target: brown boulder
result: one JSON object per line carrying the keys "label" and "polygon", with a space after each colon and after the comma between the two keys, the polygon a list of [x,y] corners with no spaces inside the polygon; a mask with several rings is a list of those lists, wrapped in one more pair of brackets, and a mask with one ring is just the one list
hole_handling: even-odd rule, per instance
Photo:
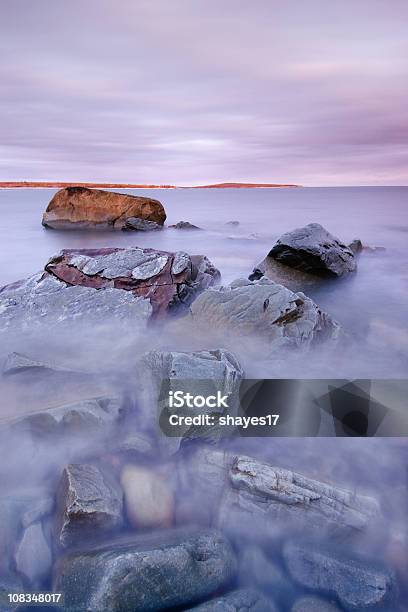
{"label": "brown boulder", "polygon": [[163,225],[166,218],[166,214],[163,205],[157,200],[150,198],[81,187],[68,187],[58,191],[48,205],[43,217],[42,224],[46,227],[56,229],[122,229],[129,218],[137,218]]}

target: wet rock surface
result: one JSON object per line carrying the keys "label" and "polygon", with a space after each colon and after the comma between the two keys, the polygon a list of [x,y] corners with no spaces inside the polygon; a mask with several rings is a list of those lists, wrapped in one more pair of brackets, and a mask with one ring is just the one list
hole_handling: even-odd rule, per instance
{"label": "wet rock surface", "polygon": [[379,609],[391,610],[395,604],[396,594],[396,580],[393,572],[383,567],[378,563],[365,559],[349,557],[323,548],[318,548],[310,543],[300,544],[289,542],[284,546],[283,553],[286,564],[293,579],[301,585],[309,589],[324,592],[337,597],[340,603],[346,610],[357,611]]}
{"label": "wet rock surface", "polygon": [[125,231],[144,231],[142,232],[151,231],[155,231],[163,229],[163,226],[158,223],[152,222],[154,221],[149,221],[135,217],[129,217],[126,221],[122,229]]}
{"label": "wet rock surface", "polygon": [[227,594],[222,597],[216,598],[205,603],[190,609],[191,612],[195,611],[200,612],[277,612],[275,605],[262,594],[252,589],[240,589]]}
{"label": "wet rock surface", "polygon": [[103,473],[99,468],[93,465],[81,464],[71,464],[64,469],[59,485],[57,495],[57,504],[55,522],[55,534],[58,544],[63,547],[67,547],[91,537],[97,537],[99,533],[108,532],[122,525],[122,511],[123,505],[121,488],[108,475]]}
{"label": "wet rock surface", "polygon": [[353,251],[330,233],[318,223],[311,223],[304,227],[293,230],[281,236],[269,253],[270,257],[287,266],[318,276],[340,277],[356,270],[356,262]]}
{"label": "wet rock surface", "polygon": [[91,550],[75,552],[60,559],[55,570],[54,591],[64,593],[65,611],[70,612],[87,609],[102,612],[117,612],[121,610],[156,611],[178,606],[186,606],[211,595],[233,578],[236,568],[234,554],[228,542],[216,531],[189,532],[176,530],[148,536],[133,537]]}
{"label": "wet rock surface", "polygon": [[180,221],[175,224],[171,225],[168,226],[173,229],[194,230],[201,230],[203,229],[187,221]]}
{"label": "wet rock surface", "polygon": [[43,216],[43,226],[55,229],[122,229],[128,219],[137,218],[163,225],[166,215],[162,204],[157,200],[150,198],[81,187],[67,187],[57,192],[50,202]]}
{"label": "wet rock surface", "polygon": [[337,343],[342,334],[340,325],[324,312],[309,298],[302,293],[295,293],[281,285],[267,279],[252,282],[244,279],[239,279],[229,285],[216,290],[208,290],[202,293],[191,306],[191,315],[194,325],[209,326],[212,332],[222,329],[224,333],[233,334],[244,339],[250,337],[261,338],[271,353],[284,348],[308,348],[314,345],[327,342]]}

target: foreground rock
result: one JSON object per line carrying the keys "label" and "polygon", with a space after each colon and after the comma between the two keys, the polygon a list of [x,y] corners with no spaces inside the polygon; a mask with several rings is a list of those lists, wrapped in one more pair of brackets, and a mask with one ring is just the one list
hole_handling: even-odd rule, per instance
{"label": "foreground rock", "polygon": [[[181,457],[178,469],[182,501],[187,494],[199,511],[195,519],[218,524],[221,529],[232,534],[248,535],[252,542],[260,538],[262,543],[267,539],[280,539],[283,533],[293,532],[308,533],[320,537],[342,537],[360,532],[374,525],[379,513],[378,504],[374,499],[357,495],[349,491],[338,488],[291,471],[276,467],[249,457],[203,447],[185,457]],[[184,506],[183,510],[186,515],[189,509]]]}
{"label": "foreground rock", "polygon": [[99,470],[96,466],[83,464],[71,464],[64,469],[59,486],[57,496],[57,505],[55,521],[55,533],[59,546],[66,547],[82,541],[86,538],[96,537],[101,533],[109,532],[122,524],[122,493],[119,486],[110,478]]}
{"label": "foreground rock", "polygon": [[220,273],[205,256],[190,256],[184,252],[171,253],[135,247],[126,249],[115,248],[74,250],[63,251],[48,262],[44,272],[0,289],[0,332],[17,327],[31,331],[36,327],[45,325],[49,328],[74,322],[78,324],[82,322],[89,326],[117,322],[121,324],[130,323],[133,328],[138,325],[144,327],[151,316],[187,307],[201,291],[218,281]]}
{"label": "foreground rock", "polygon": [[256,591],[251,589],[239,589],[224,596],[209,601],[190,609],[193,612],[267,612],[277,612],[275,605],[264,596]]}
{"label": "foreground rock", "polygon": [[96,610],[100,612],[117,612],[121,610],[156,611],[179,606],[186,606],[210,596],[218,589],[231,580],[235,572],[236,564],[233,552],[228,542],[216,531],[192,532],[176,530],[115,542],[108,546],[71,554],[59,560],[55,571],[54,591],[63,593],[65,611]]}
{"label": "foreground rock", "polygon": [[342,334],[340,325],[327,314],[321,311],[313,301],[302,293],[295,293],[272,281],[265,279],[253,282],[240,278],[229,285],[218,290],[208,290],[203,292],[191,306],[192,321],[194,325],[209,329],[214,333],[220,332],[224,335],[232,334],[245,342],[248,337],[257,337],[267,344],[270,352],[275,352],[282,348],[308,348],[323,342],[337,342]]}
{"label": "foreground rock", "polygon": [[43,532],[42,523],[35,523],[26,528],[22,538],[17,547],[15,558],[17,571],[27,579],[33,586],[39,586],[48,576],[51,569],[52,559],[51,552]]}
{"label": "foreground rock", "polygon": [[353,251],[331,234],[319,224],[312,223],[304,227],[296,229],[283,235],[275,244],[268,256],[285,265],[307,273],[325,277],[340,277],[356,270],[356,262]]}
{"label": "foreground rock", "polygon": [[205,256],[191,256],[184,252],[171,253],[157,250],[134,247],[125,249],[116,248],[73,250],[65,250],[49,261],[45,268],[47,272],[68,285],[79,285],[98,289],[112,287],[132,293],[134,296],[150,300],[154,314],[161,313],[182,306],[188,306],[198,293],[211,285],[219,279],[220,273]]}
{"label": "foreground rock", "polygon": [[207,428],[182,425],[176,427],[169,424],[169,418],[173,413],[181,414],[180,410],[169,406],[169,392],[181,391],[206,397],[218,394],[228,397],[228,407],[183,407],[182,414],[188,416],[195,416],[199,414],[235,414],[238,406],[240,382],[244,374],[243,369],[232,353],[222,349],[208,351],[184,352],[151,351],[144,356],[140,365],[141,379],[140,384],[143,388],[143,398],[141,402],[143,407],[145,422],[160,422],[161,432],[161,446],[172,452],[177,451],[184,440],[208,436],[208,440],[218,440],[222,432],[212,425]]}
{"label": "foreground rock", "polygon": [[167,480],[159,473],[151,468],[144,467],[133,465],[127,465],[123,470],[121,476],[121,482],[124,493],[126,512],[129,523],[135,528],[158,528],[169,527],[172,525],[174,516],[174,499],[173,492]]}
{"label": "foreground rock", "polygon": [[43,216],[42,224],[46,227],[56,229],[122,229],[129,218],[137,218],[163,225],[166,215],[162,204],[157,200],[149,198],[80,187],[68,187],[58,191],[51,200]]}
{"label": "foreground rock", "polygon": [[337,553],[312,547],[313,545],[300,545],[293,543],[287,543],[284,547],[283,553],[285,561],[292,578],[302,586],[312,590],[324,592],[337,597],[342,606],[347,610],[354,611],[370,610],[378,608],[390,610],[395,609],[396,587],[396,581],[392,572],[376,563],[360,559],[344,557]]}

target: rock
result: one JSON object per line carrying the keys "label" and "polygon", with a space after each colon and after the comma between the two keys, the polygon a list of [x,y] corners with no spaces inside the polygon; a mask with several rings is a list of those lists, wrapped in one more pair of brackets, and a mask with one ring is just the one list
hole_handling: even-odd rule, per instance
{"label": "rock", "polygon": [[72,370],[54,365],[49,364],[39,360],[33,359],[21,353],[13,352],[7,356],[3,366],[3,375],[20,374],[29,371],[34,371],[45,372],[45,371],[74,373]]}
{"label": "rock", "polygon": [[52,557],[50,549],[44,535],[41,523],[34,523],[25,530],[22,538],[17,547],[15,558],[17,571],[21,574],[34,586],[40,586],[47,577],[51,569],[52,561]]}
{"label": "rock", "polygon": [[15,574],[10,572],[1,572],[0,579],[0,612],[11,612],[18,609],[21,609],[18,603],[12,605],[9,600],[9,594],[18,594],[26,592],[26,589],[25,589],[21,579]]}
{"label": "rock", "polygon": [[239,589],[217,598],[190,609],[190,611],[203,612],[277,612],[277,609],[273,603],[261,594],[252,589]]}
{"label": "rock", "polygon": [[155,453],[157,452],[152,437],[144,433],[128,431],[126,435],[114,447],[113,451],[127,456],[154,457]]}
{"label": "rock", "polygon": [[135,217],[129,217],[126,221],[122,229],[126,231],[154,231],[163,229],[163,225],[156,223],[152,221],[148,221]]}
{"label": "rock", "polygon": [[90,537],[96,536],[100,533],[108,532],[120,526],[122,522],[122,493],[118,485],[110,478],[99,470],[96,466],[84,464],[71,464],[66,467],[62,474],[57,493],[57,507],[55,519],[55,532],[58,544],[62,547],[66,547]]}
{"label": "rock", "polygon": [[296,229],[283,235],[275,244],[268,256],[283,264],[301,271],[325,277],[326,276],[339,277],[356,270],[356,261],[353,252],[319,224],[312,223],[304,227]]}
{"label": "rock", "polygon": [[112,287],[129,292],[136,297],[149,299],[154,313],[158,314],[182,306],[187,307],[198,293],[218,281],[220,273],[205,256],[191,256],[184,252],[171,253],[152,249],[135,247],[126,249],[116,248],[71,250],[65,250],[49,261],[45,268],[47,272],[64,283],[89,287],[97,289]]}
{"label": "rock", "polygon": [[227,222],[226,221],[225,225],[232,226],[234,226],[235,227],[240,225],[240,222],[236,220],[232,220]]}
{"label": "rock", "polygon": [[226,336],[232,335],[248,345],[248,338],[259,338],[265,345],[265,350],[271,354],[283,348],[309,348],[317,344],[330,342],[335,345],[342,336],[341,326],[327,314],[320,310],[316,304],[302,293],[295,293],[278,284],[266,279],[252,282],[244,279],[238,279],[228,286],[215,290],[205,290],[190,307],[192,324]]}
{"label": "rock", "polygon": [[56,229],[121,229],[129,218],[137,218],[163,225],[166,218],[165,210],[159,201],[149,198],[80,187],[68,187],[58,191],[53,197],[44,213],[42,222],[45,227]]}
{"label": "rock", "polygon": [[133,326],[145,326],[152,315],[152,307],[148,299],[136,298],[131,293],[107,286],[102,290],[98,291],[93,288],[85,286],[72,286],[47,273],[39,273],[24,281],[3,287],[0,291],[0,332],[6,332],[15,333],[17,329],[31,332],[35,330],[46,328],[48,332],[52,329],[68,326],[72,333],[72,323],[83,323],[89,326],[100,326],[103,321],[116,322],[132,321]]}
{"label": "rock", "polygon": [[54,499],[50,496],[44,496],[44,497],[33,500],[29,507],[23,512],[21,519],[21,523],[24,528],[27,528],[34,523],[41,520],[45,517],[51,514],[54,506]]}
{"label": "rock", "polygon": [[19,430],[28,430],[34,437],[78,435],[82,437],[97,434],[102,435],[111,430],[120,417],[122,409],[122,399],[118,397],[105,396],[101,397],[86,399],[67,404],[35,411],[7,421],[3,424],[7,427],[11,426]]}
{"label": "rock", "polygon": [[263,261],[259,263],[248,278],[250,281],[258,280],[264,277],[282,285],[293,292],[306,291],[316,288],[320,284],[326,280],[324,278],[296,269],[280,263],[271,257],[267,256]]}
{"label": "rock", "polygon": [[354,254],[355,255],[359,254],[363,249],[363,245],[360,239],[353,239],[353,240],[348,246],[348,247]]}
{"label": "rock", "polygon": [[152,469],[134,465],[127,465],[123,470],[121,476],[121,483],[124,493],[125,504],[127,517],[131,525],[135,528],[169,527],[173,524],[174,510],[174,499],[173,492],[166,479],[161,475]]}
{"label": "rock", "polygon": [[295,589],[287,576],[277,563],[268,558],[261,548],[256,545],[248,545],[243,549],[239,562],[239,573],[240,583],[250,586],[258,588],[262,591],[270,593],[279,604],[285,609],[289,602],[293,600]]}
{"label": "rock", "polygon": [[341,609],[334,603],[325,600],[319,597],[313,596],[306,596],[297,600],[291,609],[291,612],[341,612]]}
{"label": "rock", "polygon": [[73,553],[59,560],[55,573],[54,592],[62,592],[64,597],[64,611],[71,612],[88,609],[103,612],[118,612],[122,610],[157,611],[178,606],[186,606],[209,596],[231,580],[235,572],[235,558],[230,545],[221,535],[214,531],[193,532],[176,530],[137,537],[87,551]]}
{"label": "rock", "polygon": [[256,532],[262,532],[263,537],[279,537],[282,531],[282,527],[303,533],[307,532],[323,537],[340,537],[363,530],[379,515],[378,503],[374,499],[357,495],[349,491],[337,488],[283,468],[278,468],[249,457],[241,456],[233,456],[228,473],[229,486],[224,488],[219,511],[218,523],[221,529],[233,532],[238,530],[251,532],[253,526]]}
{"label": "rock", "polygon": [[396,593],[396,581],[392,571],[378,564],[365,559],[343,556],[339,553],[315,547],[311,545],[289,542],[284,545],[283,553],[286,564],[293,579],[303,587],[335,596],[346,610],[353,611],[371,610],[378,607],[389,610],[394,609]]}
{"label": "rock", "polygon": [[208,436],[212,440],[218,440],[222,433],[215,427],[206,427],[183,426],[177,427],[169,425],[169,416],[174,413],[180,414],[180,410],[169,407],[169,393],[181,390],[185,393],[206,396],[219,394],[228,396],[228,408],[221,407],[217,408],[204,407],[200,409],[183,407],[183,414],[193,416],[198,413],[217,414],[236,414],[239,397],[239,386],[244,374],[240,365],[231,353],[222,349],[208,351],[182,352],[151,351],[144,356],[139,367],[142,379],[144,399],[142,403],[145,408],[145,420],[156,423],[159,418],[161,430],[161,438],[160,443],[170,451],[176,452],[184,440]]}
{"label": "rock", "polygon": [[171,228],[176,229],[195,230],[201,230],[203,229],[187,221],[179,221],[178,223],[168,226]]}

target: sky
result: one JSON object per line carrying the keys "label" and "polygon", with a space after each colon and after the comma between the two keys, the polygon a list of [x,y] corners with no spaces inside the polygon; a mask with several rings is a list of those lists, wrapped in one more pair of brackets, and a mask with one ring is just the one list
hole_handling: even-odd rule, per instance
{"label": "sky", "polygon": [[296,183],[306,185],[408,185],[408,2],[404,0],[307,0],[85,0],[0,0],[0,180],[48,180],[150,183],[188,185],[230,181]]}

